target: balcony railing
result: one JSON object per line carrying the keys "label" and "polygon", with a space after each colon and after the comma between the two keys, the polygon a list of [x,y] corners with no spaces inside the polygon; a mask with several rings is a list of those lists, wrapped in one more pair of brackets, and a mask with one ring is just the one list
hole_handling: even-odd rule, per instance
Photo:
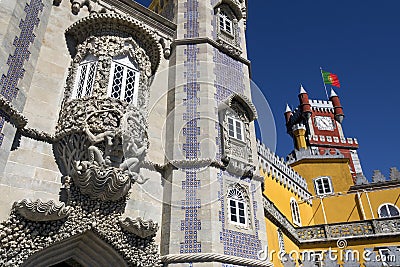
{"label": "balcony railing", "polygon": [[400,217],[383,218],[370,220],[366,220],[354,222],[348,222],[299,227],[294,227],[290,221],[276,208],[272,201],[264,197],[264,207],[265,215],[281,228],[288,236],[292,238],[294,242],[300,244],[338,240],[344,238],[351,239],[375,238],[379,237],[400,236]]}

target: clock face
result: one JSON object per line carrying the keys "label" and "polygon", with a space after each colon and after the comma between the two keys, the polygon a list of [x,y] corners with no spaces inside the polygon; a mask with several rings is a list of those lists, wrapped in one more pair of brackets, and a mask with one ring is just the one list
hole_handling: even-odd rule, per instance
{"label": "clock face", "polygon": [[319,130],[325,130],[332,131],[334,130],[334,126],[333,121],[330,117],[322,116],[316,116],[315,119],[315,124]]}

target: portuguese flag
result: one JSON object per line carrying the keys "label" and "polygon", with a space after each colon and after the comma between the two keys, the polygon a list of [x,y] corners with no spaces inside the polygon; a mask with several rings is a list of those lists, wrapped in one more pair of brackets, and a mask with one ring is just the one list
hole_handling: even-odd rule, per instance
{"label": "portuguese flag", "polygon": [[340,87],[340,83],[337,75],[332,73],[321,70],[322,72],[323,79],[325,84],[329,84],[333,86],[341,88]]}

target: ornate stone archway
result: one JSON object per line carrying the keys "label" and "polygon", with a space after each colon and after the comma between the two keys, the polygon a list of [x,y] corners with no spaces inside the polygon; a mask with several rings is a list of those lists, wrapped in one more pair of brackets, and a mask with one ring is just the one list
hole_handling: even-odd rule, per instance
{"label": "ornate stone archway", "polygon": [[41,251],[36,253],[29,257],[23,266],[26,267],[41,267],[50,266],[71,259],[83,266],[129,266],[125,261],[113,248],[98,237],[91,231],[88,231],[82,234],[72,237],[57,243]]}

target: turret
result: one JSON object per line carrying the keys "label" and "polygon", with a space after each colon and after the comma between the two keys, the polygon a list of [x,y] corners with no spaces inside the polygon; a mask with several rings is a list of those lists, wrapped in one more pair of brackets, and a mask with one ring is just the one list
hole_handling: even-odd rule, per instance
{"label": "turret", "polygon": [[309,102],[308,94],[307,93],[301,84],[300,88],[300,92],[298,96],[299,97],[300,105],[301,110],[304,118],[308,120],[311,116],[312,112],[310,103]]}
{"label": "turret", "polygon": [[305,125],[301,124],[296,124],[292,127],[292,131],[294,138],[297,151],[298,150],[308,149],[307,148],[307,144],[305,136],[306,132],[306,128]]}
{"label": "turret", "polygon": [[288,104],[287,103],[284,115],[285,117],[286,123],[287,125],[290,121],[290,117],[291,118],[293,114],[291,109],[290,108]]}
{"label": "turret", "polygon": [[339,122],[339,123],[343,123],[342,122],[344,118],[343,108],[342,108],[339,97],[337,95],[333,89],[331,89],[330,100],[332,102],[334,109],[334,116],[335,120]]}

